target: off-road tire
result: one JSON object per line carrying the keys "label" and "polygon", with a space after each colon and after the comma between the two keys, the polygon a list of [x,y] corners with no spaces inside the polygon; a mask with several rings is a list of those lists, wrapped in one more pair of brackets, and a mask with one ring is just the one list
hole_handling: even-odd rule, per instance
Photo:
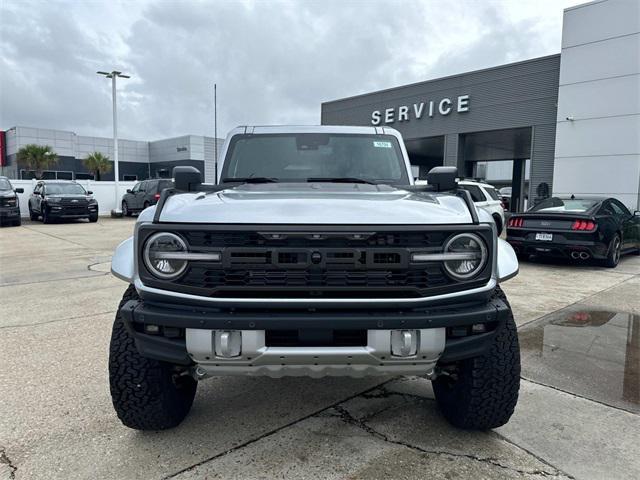
{"label": "off-road tire", "polygon": [[137,351],[134,340],[127,330],[119,313],[120,308],[128,301],[138,298],[135,287],[129,286],[124,295],[114,322],[110,344],[109,367],[109,378],[112,401],[117,414],[122,423],[131,428],[141,430],[160,430],[172,428],[181,423],[191,409],[197,386],[197,382],[190,375],[182,375],[170,364],[143,357]]}
{"label": "off-road tire", "polygon": [[612,240],[608,249],[607,258],[602,262],[604,266],[610,268],[614,268],[618,265],[621,255],[622,246],[622,242],[620,237],[617,233]]}
{"label": "off-road tire", "polygon": [[[440,375],[432,382],[437,403],[445,418],[454,426],[465,429],[486,430],[498,427],[507,423],[512,415],[517,402],[520,382],[520,354],[516,326],[511,311],[505,323],[498,327],[491,345],[485,355],[461,361],[454,365],[455,376]],[[494,293],[494,298],[502,299],[509,306],[505,295],[498,286]]]}

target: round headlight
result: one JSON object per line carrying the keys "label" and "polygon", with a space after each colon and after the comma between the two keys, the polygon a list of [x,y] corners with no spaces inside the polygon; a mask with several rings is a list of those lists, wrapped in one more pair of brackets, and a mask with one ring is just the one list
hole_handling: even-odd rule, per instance
{"label": "round headlight", "polygon": [[450,276],[458,280],[466,280],[471,278],[480,272],[485,265],[488,257],[487,249],[483,240],[477,235],[469,233],[463,233],[454,236],[447,241],[444,248],[444,252],[448,254],[460,254],[458,259],[448,260],[444,262],[445,269]]}
{"label": "round headlight", "polygon": [[184,258],[180,258],[181,253],[187,253],[187,246],[185,241],[180,237],[172,233],[163,232],[152,235],[146,242],[144,250],[144,261],[146,266],[153,275],[162,279],[170,279],[175,278],[184,272],[187,266],[187,262]]}

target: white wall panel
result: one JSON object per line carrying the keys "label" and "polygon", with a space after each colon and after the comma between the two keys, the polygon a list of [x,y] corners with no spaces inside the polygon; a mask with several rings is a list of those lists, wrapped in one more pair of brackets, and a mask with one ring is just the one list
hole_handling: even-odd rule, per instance
{"label": "white wall panel", "polygon": [[560,86],[571,83],[580,82],[633,74],[640,72],[640,33],[601,42],[591,43],[562,50],[560,77]]}
{"label": "white wall panel", "polygon": [[640,2],[636,0],[607,0],[599,2],[595,2],[567,9],[564,21],[562,44],[562,48],[565,48],[582,44],[634,33],[640,31]]}
{"label": "white wall panel", "polygon": [[632,154],[640,154],[640,115],[583,120],[572,122],[567,121],[558,123],[556,129],[557,133],[555,155],[556,159],[564,157],[587,156],[604,156]]}
{"label": "white wall panel", "polygon": [[565,121],[567,115],[579,119],[636,114],[640,113],[640,74],[629,76],[619,77],[562,86],[559,98],[558,113],[558,121]]}

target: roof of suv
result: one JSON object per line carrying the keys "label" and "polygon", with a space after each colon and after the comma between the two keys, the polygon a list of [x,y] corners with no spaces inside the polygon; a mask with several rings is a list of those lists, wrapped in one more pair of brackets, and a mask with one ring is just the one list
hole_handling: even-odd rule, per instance
{"label": "roof of suv", "polygon": [[494,186],[485,182],[476,181],[472,180],[464,180],[462,179],[457,182],[461,185],[473,185],[480,186],[488,188],[495,188]]}

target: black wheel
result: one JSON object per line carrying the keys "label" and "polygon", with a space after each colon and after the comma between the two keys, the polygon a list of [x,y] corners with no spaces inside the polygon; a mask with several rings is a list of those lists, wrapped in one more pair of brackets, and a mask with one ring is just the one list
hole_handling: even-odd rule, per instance
{"label": "black wheel", "polygon": [[604,265],[609,268],[615,268],[618,264],[621,256],[622,244],[620,236],[617,233],[612,240],[609,245],[607,257],[604,261]]}
{"label": "black wheel", "polygon": [[38,219],[38,215],[33,212],[30,206],[29,207],[29,214],[30,220],[35,221]]}
{"label": "black wheel", "polygon": [[[183,374],[178,367],[163,362],[143,357],[139,353],[118,312],[115,319],[110,345],[109,366],[109,376],[111,396],[116,413],[123,424],[131,428],[141,430],[162,430],[177,426],[186,416],[190,410],[196,391],[197,383],[189,374]],[[120,307],[127,301],[138,298],[134,287],[130,285],[124,294]]]}
{"label": "black wheel", "polygon": [[13,221],[13,226],[21,226],[21,219],[19,216],[18,219]]}
{"label": "black wheel", "polygon": [[98,221],[98,213],[94,213],[96,214],[91,214],[89,217],[89,222],[94,223]]}
{"label": "black wheel", "polygon": [[143,205],[143,209],[145,209],[149,207],[150,205],[151,204],[147,201],[145,201]]}
{"label": "black wheel", "polygon": [[44,207],[41,207],[42,211],[41,215],[42,217],[42,222],[46,224],[51,223],[51,219],[46,207],[42,206]]}
{"label": "black wheel", "polygon": [[123,201],[122,204],[122,211],[124,216],[130,217],[132,214],[133,213],[129,210],[128,205],[126,201]]}
{"label": "black wheel", "polygon": [[[491,345],[487,352],[482,356],[465,360],[452,364],[439,366],[448,374],[439,375],[432,383],[437,403],[445,418],[456,427],[467,429],[486,430],[498,427],[507,423],[513,413],[517,402],[520,382],[520,354],[516,326],[511,312],[505,323],[497,329]],[[505,294],[497,286],[494,296],[507,302]]]}

